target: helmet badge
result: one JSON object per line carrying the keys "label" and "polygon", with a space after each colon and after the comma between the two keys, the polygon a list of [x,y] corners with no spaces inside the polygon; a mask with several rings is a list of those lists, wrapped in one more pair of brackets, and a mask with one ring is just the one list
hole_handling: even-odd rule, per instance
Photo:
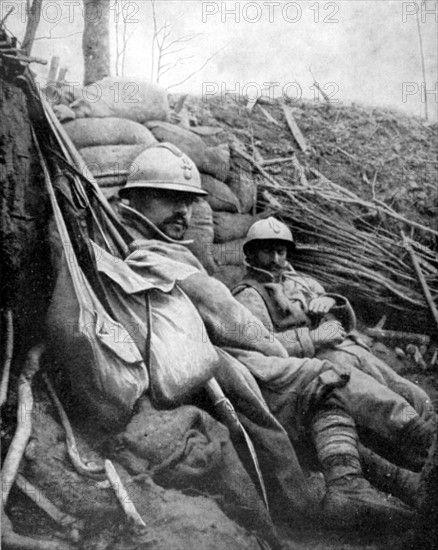
{"label": "helmet badge", "polygon": [[281,232],[281,228],[278,222],[275,218],[270,217],[269,219],[269,223],[270,227],[275,234],[279,234]]}
{"label": "helmet badge", "polygon": [[188,158],[184,156],[182,156],[182,164],[183,174],[185,179],[188,180],[192,179],[192,172],[193,168],[191,164],[190,163]]}

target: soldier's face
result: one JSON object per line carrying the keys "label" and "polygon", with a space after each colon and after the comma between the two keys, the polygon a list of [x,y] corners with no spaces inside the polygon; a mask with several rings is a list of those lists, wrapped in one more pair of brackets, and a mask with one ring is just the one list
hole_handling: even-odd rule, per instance
{"label": "soldier's face", "polygon": [[196,194],[167,190],[149,190],[141,193],[141,200],[136,201],[135,208],[153,223],[167,236],[175,240],[182,240],[188,228],[192,214],[192,206],[196,198]]}
{"label": "soldier's face", "polygon": [[264,243],[260,240],[260,245],[254,252],[254,262],[257,267],[266,270],[275,275],[281,272],[287,265],[287,258],[288,250],[285,244],[272,241],[268,241]]}

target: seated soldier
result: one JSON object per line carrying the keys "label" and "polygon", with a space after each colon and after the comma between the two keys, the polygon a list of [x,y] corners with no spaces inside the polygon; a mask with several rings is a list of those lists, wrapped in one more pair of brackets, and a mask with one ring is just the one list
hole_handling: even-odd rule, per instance
{"label": "seated soldier", "polygon": [[[360,427],[370,426],[370,418],[373,414],[380,421],[380,409],[393,401],[392,410],[402,414],[404,409],[401,403],[405,400],[414,408],[421,418],[432,423],[435,417],[430,397],[421,388],[398,374],[394,370],[373,354],[357,335],[355,329],[348,333],[338,317],[342,317],[343,322],[355,325],[355,315],[347,299],[342,296],[326,293],[322,285],[312,278],[294,270],[290,262],[296,247],[292,234],[287,225],[271,217],[253,224],[249,231],[243,248],[245,256],[246,272],[245,279],[232,290],[236,299],[253,313],[271,333],[273,337],[281,342],[291,357],[314,357],[363,371],[392,392],[374,385],[372,393],[367,385],[362,386],[366,395],[365,401],[358,392],[348,400],[348,409]],[[372,454],[372,470],[377,468],[390,477],[412,481],[412,476],[394,466],[361,445],[363,460],[369,460]],[[422,466],[423,460],[409,461],[409,457],[404,453],[399,457],[399,450],[395,445],[391,456],[402,464],[416,469]],[[371,395],[376,395],[373,407],[369,409]],[[374,436],[379,434],[374,425],[371,430]],[[405,492],[412,493],[408,488],[405,482]]]}
{"label": "seated soldier", "polygon": [[253,312],[285,347],[291,357],[316,357],[345,365],[351,365],[363,371],[405,398],[425,420],[433,415],[433,409],[430,398],[421,388],[399,375],[389,366],[370,352],[369,348],[361,340],[354,331],[348,332],[349,328],[355,328],[355,315],[347,299],[341,295],[328,294],[316,280],[294,270],[291,264],[295,247],[292,234],[288,226],[271,217],[257,222],[250,228],[243,248],[247,270],[244,280],[231,291],[237,300]]}
{"label": "seated soldier", "polygon": [[[415,448],[418,442],[421,455],[427,450],[433,433],[410,405],[396,394],[357,369],[339,366],[325,360],[289,357],[285,349],[248,310],[236,301],[224,285],[206,273],[201,264],[184,245],[183,239],[191,217],[192,204],[203,192],[197,169],[187,156],[171,145],[161,144],[148,149],[137,158],[138,171],[129,177],[126,185],[120,192],[120,196],[129,200],[129,206],[120,204],[120,211],[129,230],[136,239],[131,245],[132,254],[124,261],[138,274],[166,276],[176,281],[198,310],[211,341],[218,349],[222,362],[216,376],[234,403],[242,420],[254,438],[270,492],[271,504],[284,494],[289,500],[287,512],[302,508],[308,492],[305,479],[293,452],[283,458],[293,462],[293,468],[285,475],[276,478],[275,468],[282,462],[274,446],[267,449],[263,438],[274,425],[262,401],[254,401],[255,390],[251,381],[256,379],[269,406],[281,420],[290,438],[310,433],[327,483],[327,491],[322,504],[322,519],[330,526],[350,528],[357,525],[406,526],[411,518],[410,509],[395,499],[379,493],[364,479],[360,461],[355,423],[344,405],[360,394],[361,403],[368,403],[369,409],[381,403],[375,415],[363,414],[361,419],[384,438],[389,438],[400,446]],[[252,392],[232,386],[237,375]],[[189,267],[194,269],[193,273],[179,277],[178,272]],[[256,336],[250,331],[257,326]]]}

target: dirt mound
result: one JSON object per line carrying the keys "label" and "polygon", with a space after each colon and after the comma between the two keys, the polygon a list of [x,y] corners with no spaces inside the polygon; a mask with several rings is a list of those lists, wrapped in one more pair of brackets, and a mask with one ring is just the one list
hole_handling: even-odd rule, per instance
{"label": "dirt mound", "polygon": [[[255,159],[259,153],[264,160],[283,158],[295,153],[304,167],[312,166],[337,183],[354,192],[366,200],[372,200],[374,191],[376,199],[388,202],[398,211],[413,220],[438,229],[436,210],[438,203],[436,182],[438,166],[437,148],[438,128],[436,124],[429,124],[416,117],[410,117],[392,110],[380,108],[367,108],[356,105],[344,105],[324,104],[305,101],[291,104],[293,115],[306,140],[308,147],[305,153],[300,150],[289,129],[280,102],[261,106],[279,125],[269,120],[257,106],[249,114],[243,101],[212,99],[206,102],[192,96],[186,103],[193,121],[200,125],[220,126],[244,142],[248,151],[252,151]],[[269,171],[286,184],[291,175],[291,166],[277,164]],[[419,235],[422,239],[431,240],[427,235]]]}

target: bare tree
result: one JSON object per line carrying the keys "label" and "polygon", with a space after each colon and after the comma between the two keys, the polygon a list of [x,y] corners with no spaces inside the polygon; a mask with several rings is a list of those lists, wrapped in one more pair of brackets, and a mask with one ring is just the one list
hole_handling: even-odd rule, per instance
{"label": "bare tree", "polygon": [[[190,43],[203,33],[193,33],[173,38],[172,37],[174,26],[166,21],[159,26],[156,5],[156,0],[150,0],[152,10],[153,28],[152,50],[151,55],[152,60],[151,67],[151,80],[158,83],[162,80],[163,76],[174,70],[178,67],[190,64],[194,61],[194,55],[183,55]],[[202,70],[224,47],[207,58],[194,70],[177,82],[167,86],[167,90],[187,81]]]}
{"label": "bare tree", "polygon": [[110,36],[109,32],[110,10],[110,2],[107,0],[83,0],[84,8],[84,29],[83,33],[82,46],[84,62],[84,85],[95,82],[111,74],[110,65]]}
{"label": "bare tree", "polygon": [[28,55],[30,55],[31,51],[35,38],[36,33],[40,19],[41,15],[42,4],[42,0],[34,0],[31,6],[30,0],[26,0],[26,11],[28,18],[28,20],[24,37],[22,44],[22,50]]}
{"label": "bare tree", "polygon": [[128,35],[127,29],[126,10],[129,6],[131,0],[115,0],[114,4],[115,24],[116,53],[115,64],[115,72],[116,76],[124,76],[125,70],[126,55],[128,43],[133,35],[135,30]]}
{"label": "bare tree", "polygon": [[419,4],[416,11],[416,16],[417,28],[419,43],[421,61],[422,69],[423,80],[422,93],[422,100],[425,106],[425,119],[427,120],[429,119],[428,112],[427,96],[426,92],[427,86],[426,71],[423,41],[420,22],[420,13],[423,6],[426,2],[424,1]]}

